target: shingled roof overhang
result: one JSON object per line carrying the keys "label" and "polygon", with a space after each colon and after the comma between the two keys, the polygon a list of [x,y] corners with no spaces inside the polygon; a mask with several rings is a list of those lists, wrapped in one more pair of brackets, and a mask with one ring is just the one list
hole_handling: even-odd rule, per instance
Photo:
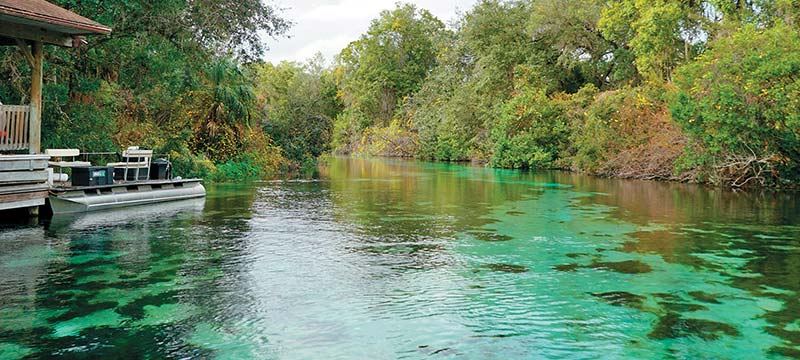
{"label": "shingled roof overhang", "polygon": [[43,0],[0,0],[0,40],[5,40],[0,42],[8,43],[15,39],[20,39],[34,41],[41,41],[46,43],[69,47],[74,46],[74,38],[84,35],[101,35],[111,33],[111,28]]}

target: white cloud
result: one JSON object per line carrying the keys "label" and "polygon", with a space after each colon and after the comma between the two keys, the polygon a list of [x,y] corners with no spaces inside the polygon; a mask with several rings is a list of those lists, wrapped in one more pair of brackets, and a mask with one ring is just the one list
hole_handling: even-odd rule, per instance
{"label": "white cloud", "polygon": [[342,35],[337,37],[316,40],[294,51],[292,58],[287,60],[302,62],[311,58],[319,52],[326,56],[329,61],[333,55],[338,54],[338,52],[349,44],[353,39],[347,36]]}
{"label": "white cloud", "polygon": [[[266,39],[270,50],[265,57],[266,61],[278,62],[286,60],[291,61],[304,61],[320,51],[329,60],[349,43],[355,40],[368,29],[371,20],[377,18],[382,10],[394,9],[396,0],[275,0],[276,6],[287,9],[282,14],[288,19],[296,23],[288,32],[290,38]],[[455,18],[457,10],[465,11],[472,7],[477,0],[421,0],[417,1],[407,1],[430,11],[442,21],[447,22]]]}
{"label": "white cloud", "polygon": [[321,21],[325,22],[338,21],[371,19],[385,9],[389,9],[394,7],[394,0],[374,0],[370,1],[352,0],[345,0],[335,4],[328,4],[316,7],[301,15],[299,21]]}

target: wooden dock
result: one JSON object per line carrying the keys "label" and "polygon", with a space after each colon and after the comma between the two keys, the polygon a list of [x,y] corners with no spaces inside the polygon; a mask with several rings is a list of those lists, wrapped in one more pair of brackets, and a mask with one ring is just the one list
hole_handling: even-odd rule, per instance
{"label": "wooden dock", "polygon": [[49,156],[37,154],[12,154],[25,151],[38,152],[38,144],[32,144],[33,138],[38,138],[38,127],[31,125],[31,107],[16,105],[0,105],[0,151],[12,153],[10,154],[0,154],[0,210],[8,210],[24,208],[35,209],[45,204],[49,189],[47,171]]}
{"label": "wooden dock", "polygon": [[[107,35],[111,33],[111,28],[84,17],[44,0],[0,0],[0,46],[16,46],[30,66],[30,96],[28,105],[0,105],[0,210],[27,208],[34,214],[40,205],[44,205],[49,192],[47,171],[49,156],[36,154],[41,154],[41,130],[44,48],[46,44],[72,48],[76,48],[86,44],[85,35]],[[26,152],[32,155],[16,155],[21,152]]]}
{"label": "wooden dock", "polygon": [[44,205],[49,191],[47,171],[49,156],[45,155],[0,155],[0,210],[6,210],[22,208],[34,208]]}

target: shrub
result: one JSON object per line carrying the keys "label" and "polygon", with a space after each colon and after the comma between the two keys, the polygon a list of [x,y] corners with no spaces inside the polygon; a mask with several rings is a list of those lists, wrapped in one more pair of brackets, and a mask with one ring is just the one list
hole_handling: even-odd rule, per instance
{"label": "shrub", "polygon": [[523,132],[510,139],[503,139],[500,143],[496,144],[496,148],[492,164],[493,166],[507,168],[528,168],[532,169],[543,168],[548,168],[552,166],[554,158],[554,154],[538,145],[541,141],[541,137],[527,132]]}
{"label": "shrub", "polygon": [[797,78],[800,71],[800,33],[796,27],[779,24],[772,28],[743,27],[730,35],[712,42],[712,49],[679,70],[675,79],[681,91],[671,104],[672,115],[698,146],[689,147],[682,163],[685,167],[698,166],[712,182],[729,184],[733,186],[783,184],[798,180],[800,172],[800,82]]}
{"label": "shrub", "polygon": [[598,93],[592,102],[582,108],[572,124],[575,130],[571,140],[573,149],[572,168],[599,175],[646,179],[666,179],[685,180],[687,175],[682,171],[675,173],[674,164],[682,152],[687,138],[671,121],[666,105],[665,95],[673,90],[663,86],[646,85],[638,87]]}
{"label": "shrub", "polygon": [[372,122],[362,112],[355,108],[348,108],[337,115],[334,121],[332,143],[332,148],[334,152],[345,154],[352,152],[352,147],[361,139],[361,134]]}
{"label": "shrub", "polygon": [[491,165],[500,167],[521,168],[550,168],[554,166],[553,162],[566,147],[568,136],[570,131],[568,123],[565,118],[565,108],[563,99],[559,97],[548,97],[544,88],[528,83],[518,84],[513,97],[503,104],[498,120],[491,130],[493,146],[493,153],[491,157]]}
{"label": "shrub", "polygon": [[194,155],[188,152],[182,153],[176,151],[170,152],[170,157],[173,169],[173,175],[185,178],[199,178],[212,180],[213,176],[212,176],[216,171],[216,166],[207,158],[203,155]]}
{"label": "shrub", "polygon": [[378,156],[409,157],[413,157],[417,152],[417,146],[418,142],[416,134],[412,132],[397,119],[395,119],[386,127],[374,126],[366,129],[363,133],[361,140],[357,145],[355,152]]}

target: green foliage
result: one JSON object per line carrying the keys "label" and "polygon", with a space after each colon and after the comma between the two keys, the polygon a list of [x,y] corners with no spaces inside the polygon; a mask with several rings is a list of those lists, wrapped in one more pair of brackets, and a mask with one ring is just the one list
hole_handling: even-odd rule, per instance
{"label": "green foliage", "polygon": [[[258,130],[248,129],[257,114],[257,102],[252,90],[252,78],[244,73],[241,63],[259,58],[264,49],[262,35],[273,36],[282,34],[290,23],[277,15],[273,7],[257,0],[227,0],[194,2],[161,0],[144,1],[56,0],[56,4],[113,27],[111,36],[88,36],[88,45],[75,50],[46,46],[42,147],[80,148],[83,152],[114,151],[133,145],[151,148],[158,153],[172,153],[178,175],[210,176],[214,170],[214,162],[234,161],[240,154],[258,149],[268,151],[259,158],[275,159],[280,157],[280,149],[273,146],[258,148],[258,142],[249,141]],[[0,78],[9,79],[0,83],[0,96],[5,103],[27,103],[30,69],[25,59],[14,48],[3,48],[0,52]]]}
{"label": "green foliage", "polygon": [[261,173],[261,170],[255,166],[252,160],[248,158],[240,161],[234,161],[230,160],[217,166],[211,176],[211,180],[219,182],[222,181],[238,181],[254,179],[259,177]]}
{"label": "green foliage", "polygon": [[250,119],[255,111],[256,104],[252,81],[250,76],[245,75],[239,65],[231,59],[221,59],[208,65],[203,83],[185,99],[194,127],[193,137],[188,144],[193,152],[207,154],[214,162],[227,162],[244,150],[244,135],[250,127]]}
{"label": "green foliage", "polygon": [[172,153],[170,159],[174,173],[187,178],[199,178],[212,180],[212,176],[216,173],[216,167],[212,161],[202,155],[194,155],[190,153]]}
{"label": "green foliage", "polygon": [[348,107],[355,108],[369,120],[369,125],[377,123],[387,125],[394,115],[399,101],[418,90],[422,82],[436,63],[437,48],[442,38],[446,36],[443,23],[426,10],[420,10],[410,4],[398,4],[394,10],[382,12],[379,18],[373,21],[366,34],[362,35],[360,39],[351,43],[340,53],[338,73],[341,97]]}
{"label": "green foliage", "polygon": [[521,132],[510,139],[503,138],[496,143],[494,157],[490,163],[494,166],[508,168],[523,168],[538,169],[551,167],[554,159],[554,154],[541,146],[542,141],[542,137],[535,133],[529,132]]}
{"label": "green foliage", "polygon": [[357,108],[347,107],[335,117],[332,140],[332,147],[341,153],[349,153],[353,152],[354,146],[360,139],[363,132],[370,126],[371,120]]}
{"label": "green foliage", "polygon": [[387,126],[374,126],[365,130],[363,133],[361,141],[357,143],[354,152],[378,156],[407,157],[413,157],[416,153],[417,140],[415,134],[408,130],[408,127],[403,125],[398,120],[394,120]]}
{"label": "green foliage", "polygon": [[630,50],[626,49],[623,45],[603,36],[597,25],[607,1],[593,0],[582,1],[562,0],[543,0],[534,2],[527,30],[533,37],[532,46],[537,47],[537,52],[528,59],[529,66],[535,68],[540,80],[551,90],[560,90],[573,93],[586,83],[591,83],[600,88],[609,88],[628,81],[636,76],[636,70],[631,60]]}
{"label": "green foliage", "polygon": [[677,82],[681,90],[671,107],[673,117],[702,147],[701,153],[692,154],[690,164],[704,167],[716,177],[715,181],[728,182],[741,185],[750,180],[766,184],[797,178],[800,166],[800,83],[797,79],[800,73],[800,34],[796,27],[780,24],[770,28],[763,29],[747,25],[729,36],[713,41],[711,50],[701,56],[694,62],[686,65],[678,71]]}
{"label": "green foliage", "polygon": [[405,103],[405,112],[411,119],[411,126],[419,135],[418,155],[424,158],[460,161],[474,159],[485,160],[491,151],[488,127],[496,120],[500,104],[509,97],[513,88],[514,69],[536,51],[525,28],[518,26],[528,21],[530,7],[522,2],[483,1],[465,15],[458,25],[456,37],[450,46],[443,48],[438,56],[439,66],[433,70],[419,91]]}
{"label": "green foliage", "polygon": [[265,130],[282,150],[285,157],[292,162],[294,167],[306,167],[313,163],[316,158],[329,151],[333,136],[333,125],[334,119],[343,107],[337,97],[337,88],[330,70],[326,69],[323,58],[319,55],[306,64],[299,64],[286,62],[276,65],[268,64],[256,65],[257,82],[256,91],[264,117],[262,124]]}
{"label": "green foliage", "polygon": [[599,21],[599,26],[604,36],[610,40],[630,48],[634,54],[636,65],[645,77],[651,80],[669,80],[673,70],[680,64],[693,58],[703,47],[702,40],[709,34],[704,26],[706,20],[703,15],[707,9],[707,2],[699,1],[688,2],[669,0],[614,0],[605,8]]}
{"label": "green foliage", "polygon": [[627,88],[601,93],[595,88],[587,87],[582,95],[591,96],[591,100],[586,106],[582,107],[582,116],[577,117],[573,124],[574,132],[571,139],[573,154],[571,161],[573,167],[594,173],[601,172],[611,159],[626,150],[642,145],[654,136],[653,132],[660,130],[658,126],[652,123],[659,120],[662,104],[646,87]]}
{"label": "green foliage", "polygon": [[[247,60],[252,60],[263,54],[265,46],[261,35],[274,36],[283,34],[292,23],[278,15],[278,9],[259,0],[216,0],[212,1],[136,0],[117,1],[95,0],[54,0],[53,3],[110,26],[115,30],[111,38],[125,41],[132,45],[139,43],[150,47],[152,39],[139,36],[149,35],[159,40],[168,40],[185,55],[197,55],[197,51],[202,49],[218,55],[228,54],[233,48],[237,57]],[[147,55],[134,51],[137,56],[160,56],[156,54]],[[130,53],[121,47],[122,53]]]}
{"label": "green foliage", "polygon": [[494,151],[492,155],[491,164],[495,166],[513,168],[553,168],[553,161],[559,157],[561,151],[566,148],[566,144],[569,134],[569,125],[564,116],[565,110],[562,102],[557,99],[548,98],[544,89],[523,81],[515,89],[513,97],[503,105],[499,120],[492,128],[492,141],[494,145]]}

